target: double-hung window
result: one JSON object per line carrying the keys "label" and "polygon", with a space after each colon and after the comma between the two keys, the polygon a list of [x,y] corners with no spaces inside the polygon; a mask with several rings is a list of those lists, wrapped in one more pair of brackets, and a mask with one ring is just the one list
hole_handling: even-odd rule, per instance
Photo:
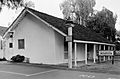
{"label": "double-hung window", "polygon": [[9,43],[9,48],[13,48],[13,43]]}
{"label": "double-hung window", "polygon": [[25,49],[25,43],[24,39],[18,39],[18,49]]}

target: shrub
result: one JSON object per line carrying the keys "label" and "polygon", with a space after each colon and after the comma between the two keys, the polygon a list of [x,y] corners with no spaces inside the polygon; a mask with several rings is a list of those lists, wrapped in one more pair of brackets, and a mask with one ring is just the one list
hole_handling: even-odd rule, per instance
{"label": "shrub", "polygon": [[6,58],[0,58],[0,61],[7,61]]}
{"label": "shrub", "polygon": [[26,57],[19,55],[15,55],[17,56],[14,56],[10,59],[14,62],[23,62],[25,58]]}

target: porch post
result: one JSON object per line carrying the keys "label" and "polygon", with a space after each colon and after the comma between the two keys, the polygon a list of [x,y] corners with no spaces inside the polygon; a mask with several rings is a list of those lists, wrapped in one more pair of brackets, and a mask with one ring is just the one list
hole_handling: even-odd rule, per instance
{"label": "porch post", "polygon": [[87,64],[87,44],[85,44],[85,64]]}
{"label": "porch post", "polygon": [[115,51],[116,49],[114,45],[113,49],[114,53],[112,57],[112,64],[114,64],[114,57]]}
{"label": "porch post", "polygon": [[[108,50],[110,51],[110,46],[108,46]],[[110,56],[108,56],[108,60],[110,60]]]}
{"label": "porch post", "polygon": [[[99,56],[99,62],[101,62],[101,56]],[[99,45],[99,50],[101,50],[101,45]]]}
{"label": "porch post", "polygon": [[[105,55],[103,60],[105,61],[106,60],[105,57]],[[105,49],[105,44],[104,46],[104,51]]]}
{"label": "porch post", "polygon": [[77,45],[75,41],[74,48],[74,63],[75,63],[74,65],[76,68],[77,64]]}
{"label": "porch post", "polygon": [[[113,52],[113,47],[111,45],[111,49]],[[110,60],[112,60],[112,56],[110,56]]]}
{"label": "porch post", "polygon": [[94,63],[96,63],[96,45],[94,43],[94,54],[93,52]]}

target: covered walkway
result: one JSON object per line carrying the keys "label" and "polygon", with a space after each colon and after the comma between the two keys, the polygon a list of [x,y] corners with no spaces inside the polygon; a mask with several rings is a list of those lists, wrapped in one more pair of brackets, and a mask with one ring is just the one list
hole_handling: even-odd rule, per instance
{"label": "covered walkway", "polygon": [[[80,54],[83,59],[81,59],[83,63],[84,60],[84,63],[82,64],[93,64],[97,62],[98,60],[98,51],[101,50],[115,50],[115,45],[114,44],[110,44],[104,43],[94,42],[80,41],[74,40],[74,49],[73,56],[71,56],[75,58],[72,58],[74,63],[75,68],[77,66],[78,66],[79,63],[76,62],[80,62],[79,56]],[[112,60],[112,56],[99,56],[99,61],[102,62],[109,60]],[[81,44],[85,46],[81,47],[80,46]],[[85,51],[80,51],[79,50],[79,49],[81,50],[81,49]],[[81,53],[83,52],[83,54]]]}

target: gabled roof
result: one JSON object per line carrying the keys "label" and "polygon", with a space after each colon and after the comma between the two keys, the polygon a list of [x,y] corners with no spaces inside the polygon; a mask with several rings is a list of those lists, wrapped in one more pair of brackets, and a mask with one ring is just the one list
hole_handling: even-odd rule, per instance
{"label": "gabled roof", "polygon": [[[74,24],[76,25],[73,27],[73,39],[75,40],[88,41],[95,42],[108,43],[112,43],[100,35],[83,26],[78,24]],[[59,30],[67,35],[67,28],[65,22],[66,24],[66,20],[61,19],[47,14],[45,13],[40,12],[36,10],[30,8],[26,8],[23,10],[28,9],[25,11],[28,11],[28,12],[33,14],[39,18],[43,20],[47,23],[53,26],[54,28],[59,29]],[[25,13],[27,12],[23,12]]]}
{"label": "gabled roof", "polygon": [[[109,41],[100,35],[83,26],[78,24],[75,24],[75,27],[73,29],[73,38],[76,40],[90,41],[97,42],[110,43]],[[63,32],[67,34],[67,28],[65,24],[66,20],[61,19],[47,14],[40,12],[30,8],[27,9],[45,21],[57,28]]]}

